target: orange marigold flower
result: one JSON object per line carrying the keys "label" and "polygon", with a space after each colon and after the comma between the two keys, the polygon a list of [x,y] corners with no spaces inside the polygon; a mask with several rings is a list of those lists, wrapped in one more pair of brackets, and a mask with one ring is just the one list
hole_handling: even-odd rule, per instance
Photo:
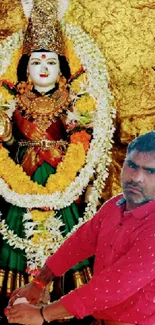
{"label": "orange marigold flower", "polygon": [[79,142],[83,144],[85,151],[87,151],[89,147],[89,143],[91,138],[91,134],[90,136],[85,130],[81,130],[83,131],[76,132],[71,135],[70,139],[71,143],[77,144]]}

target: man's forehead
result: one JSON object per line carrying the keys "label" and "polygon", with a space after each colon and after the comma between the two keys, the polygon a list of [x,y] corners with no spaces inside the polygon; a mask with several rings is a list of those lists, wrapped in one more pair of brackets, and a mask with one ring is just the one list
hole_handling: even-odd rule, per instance
{"label": "man's forehead", "polygon": [[126,160],[131,160],[135,163],[140,166],[148,167],[152,167],[155,168],[155,151],[148,152],[146,151],[147,152],[142,152],[135,149],[135,150],[132,151],[127,155]]}

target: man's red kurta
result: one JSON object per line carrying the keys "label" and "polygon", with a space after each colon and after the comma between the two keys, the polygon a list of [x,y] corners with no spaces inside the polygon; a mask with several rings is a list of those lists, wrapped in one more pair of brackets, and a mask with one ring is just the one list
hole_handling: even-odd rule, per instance
{"label": "man's red kurta", "polygon": [[82,318],[88,315],[92,315],[96,318],[108,320],[112,320],[134,324],[145,325],[155,325],[155,200],[145,204],[131,211],[124,211],[125,207],[125,201],[122,194],[106,202],[96,215],[89,221],[83,225],[61,246],[59,250],[46,261],[47,265],[56,276],[60,276],[73,266],[90,256],[95,255],[94,272],[93,276],[89,283],[73,291],[61,298],[61,303],[70,313],[78,318]]}

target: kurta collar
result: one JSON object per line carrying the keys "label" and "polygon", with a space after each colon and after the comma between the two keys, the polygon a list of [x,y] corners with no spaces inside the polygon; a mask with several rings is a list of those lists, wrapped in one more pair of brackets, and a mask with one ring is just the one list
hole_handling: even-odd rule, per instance
{"label": "kurta collar", "polygon": [[[155,200],[153,200],[149,202],[144,204],[139,207],[137,207],[137,208],[130,211],[124,211],[124,214],[132,214],[135,218],[140,219],[142,219],[146,217],[150,214],[155,211]],[[116,204],[118,207],[122,207],[123,204],[125,204],[126,200],[123,195],[116,203]]]}

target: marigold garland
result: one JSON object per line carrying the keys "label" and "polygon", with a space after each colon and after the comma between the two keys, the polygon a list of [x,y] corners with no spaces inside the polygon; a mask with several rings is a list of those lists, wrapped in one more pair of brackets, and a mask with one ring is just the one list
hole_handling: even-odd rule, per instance
{"label": "marigold garland", "polygon": [[[0,175],[4,181],[8,184],[11,189],[17,193],[22,194],[44,194],[53,193],[57,191],[64,191],[67,186],[75,179],[77,173],[81,168],[84,164],[85,160],[85,151],[82,143],[78,142],[79,143],[74,143],[69,146],[64,159],[63,162],[59,163],[56,174],[50,175],[47,182],[45,187],[37,183],[32,181],[28,175],[23,171],[22,167],[14,162],[8,155],[8,151],[1,146],[0,153]],[[13,176],[16,175],[16,177]]]}

